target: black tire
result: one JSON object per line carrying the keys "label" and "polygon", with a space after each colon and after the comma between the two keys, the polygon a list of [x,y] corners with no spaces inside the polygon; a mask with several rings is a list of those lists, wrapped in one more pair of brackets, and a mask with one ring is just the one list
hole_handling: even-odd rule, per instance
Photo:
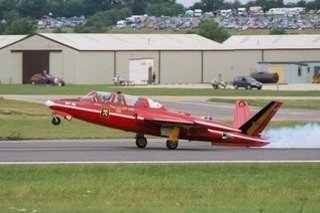
{"label": "black tire", "polygon": [[145,148],[147,145],[147,139],[144,137],[138,137],[136,140],[136,144],[138,148]]}
{"label": "black tire", "polygon": [[258,90],[261,90],[262,88],[263,87],[258,87]]}
{"label": "black tire", "polygon": [[62,120],[58,117],[53,117],[52,120],[52,124],[56,126],[60,125],[61,121]]}
{"label": "black tire", "polygon": [[169,150],[175,150],[178,146],[178,141],[171,141],[167,140],[166,145]]}
{"label": "black tire", "polygon": [[246,148],[250,148],[250,143],[248,142],[246,142],[245,146]]}

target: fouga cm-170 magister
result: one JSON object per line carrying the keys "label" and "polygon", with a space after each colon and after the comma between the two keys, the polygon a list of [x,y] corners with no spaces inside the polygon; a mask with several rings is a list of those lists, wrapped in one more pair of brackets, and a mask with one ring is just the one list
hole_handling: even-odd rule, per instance
{"label": "fouga cm-170 magister", "polygon": [[144,135],[149,135],[167,137],[166,145],[168,149],[177,149],[179,139],[185,139],[191,141],[201,141],[210,142],[214,145],[248,147],[260,147],[269,144],[269,141],[261,137],[261,133],[280,107],[282,102],[272,101],[256,114],[251,116],[247,103],[243,101],[237,101],[235,109],[233,126],[209,118],[205,118],[185,113],[168,110],[159,103],[148,98],[132,96],[123,94],[120,92],[114,93],[94,91],[82,97],[78,98],[66,99],[48,100],[45,104],[53,110],[53,115],[52,124],[59,125],[62,117],[69,121],[74,118],[100,125],[132,132],[136,132],[136,145],[140,148],[145,148],[147,144],[147,140]]}

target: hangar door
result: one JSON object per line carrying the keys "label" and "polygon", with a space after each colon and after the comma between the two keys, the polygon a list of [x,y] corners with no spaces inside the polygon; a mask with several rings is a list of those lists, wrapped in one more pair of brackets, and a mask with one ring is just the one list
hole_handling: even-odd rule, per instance
{"label": "hangar door", "polygon": [[152,75],[154,63],[154,60],[152,59],[134,59],[129,61],[129,81],[132,81],[133,84],[141,84],[150,83],[152,80]]}
{"label": "hangar door", "polygon": [[23,51],[23,84],[30,83],[30,79],[34,74],[39,73],[41,73],[45,68],[49,73],[49,51]]}

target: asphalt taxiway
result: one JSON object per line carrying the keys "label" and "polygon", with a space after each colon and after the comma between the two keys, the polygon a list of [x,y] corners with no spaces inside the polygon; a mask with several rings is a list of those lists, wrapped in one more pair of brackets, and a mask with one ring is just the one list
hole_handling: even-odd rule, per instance
{"label": "asphalt taxiway", "polygon": [[211,146],[210,143],[181,141],[177,150],[167,150],[163,139],[149,139],[148,146],[144,149],[140,149],[135,146],[134,139],[122,139],[96,140],[92,140],[68,140],[14,141],[4,141],[0,142],[0,165],[15,164],[106,164],[129,163],[161,163],[165,164],[170,163],[249,163],[258,162],[263,163],[278,162],[282,163],[295,162],[320,162],[320,149],[275,149],[259,148],[255,149],[251,148],[227,148]]}

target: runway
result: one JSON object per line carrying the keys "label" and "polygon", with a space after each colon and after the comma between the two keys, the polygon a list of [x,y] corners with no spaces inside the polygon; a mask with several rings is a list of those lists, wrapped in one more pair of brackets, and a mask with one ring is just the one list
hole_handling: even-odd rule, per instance
{"label": "runway", "polygon": [[144,149],[139,149],[135,146],[134,139],[100,140],[93,139],[91,140],[56,140],[34,141],[6,141],[0,142],[0,165],[19,164],[114,164],[118,164],[122,163],[131,164],[170,164],[168,163],[178,164],[189,163],[187,164],[208,163],[270,163],[277,162],[281,163],[314,162],[320,163],[320,149],[271,149],[261,148],[257,149],[235,148],[225,148],[212,146],[208,143],[198,142],[191,142],[181,141],[177,150],[167,150],[163,139],[149,139],[148,146]]}

